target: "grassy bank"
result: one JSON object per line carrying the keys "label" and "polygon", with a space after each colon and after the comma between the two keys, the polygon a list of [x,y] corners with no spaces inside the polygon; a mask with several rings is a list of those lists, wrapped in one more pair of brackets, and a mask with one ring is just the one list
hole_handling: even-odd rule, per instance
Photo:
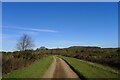
{"label": "grassy bank", "polygon": [[84,61],[82,60],[80,60],[73,58],[61,56],[59,56],[63,59],[75,69],[75,71],[77,71],[79,75],[81,75],[85,77],[86,78],[118,78],[118,74],[117,71],[114,70],[108,67],[93,63]]}
{"label": "grassy bank", "polygon": [[48,56],[50,57],[46,57],[39,60],[35,62],[29,66],[22,69],[17,70],[11,73],[4,75],[3,74],[3,78],[41,78],[44,74],[45,72],[48,68],[52,62],[53,59],[52,56]]}

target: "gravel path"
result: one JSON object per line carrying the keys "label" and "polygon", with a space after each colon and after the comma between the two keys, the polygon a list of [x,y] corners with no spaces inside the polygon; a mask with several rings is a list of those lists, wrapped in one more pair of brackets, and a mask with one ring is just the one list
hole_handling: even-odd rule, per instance
{"label": "gravel path", "polygon": [[54,59],[53,62],[43,77],[44,78],[79,78],[75,72],[69,67],[65,61],[58,57],[57,56],[53,56]]}

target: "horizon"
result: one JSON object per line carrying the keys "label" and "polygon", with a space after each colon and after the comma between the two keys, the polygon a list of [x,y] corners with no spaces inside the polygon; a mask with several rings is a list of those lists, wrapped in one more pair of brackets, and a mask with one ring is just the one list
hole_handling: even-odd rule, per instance
{"label": "horizon", "polygon": [[77,2],[79,3],[73,2],[75,3],[63,2],[57,3],[53,2],[49,3],[50,2],[35,3],[23,2],[15,3],[17,2],[11,3],[13,2],[9,3],[5,2],[7,3],[2,3],[2,20],[3,24],[2,31],[2,41],[2,50],[0,50],[1,51],[15,51],[16,43],[22,35],[24,33],[26,33],[30,35],[33,40],[35,44],[34,50],[42,46],[44,46],[48,48],[63,48],[73,46],[97,46],[103,48],[118,48],[118,3],[116,2],[90,2],[92,3],[84,2]]}
{"label": "horizon", "polygon": [[[26,49],[29,50],[36,50],[42,48],[40,47],[44,47],[51,50],[52,49],[64,49],[74,47],[86,47],[95,48],[95,47],[103,49],[118,49],[118,47],[113,47],[115,48],[110,47],[106,47],[94,46],[74,46],[64,47],[58,48],[60,47],[52,48],[48,48],[44,46],[41,46],[35,49]],[[16,50],[12,51],[0,51],[1,52],[12,52],[21,51],[19,50]]]}

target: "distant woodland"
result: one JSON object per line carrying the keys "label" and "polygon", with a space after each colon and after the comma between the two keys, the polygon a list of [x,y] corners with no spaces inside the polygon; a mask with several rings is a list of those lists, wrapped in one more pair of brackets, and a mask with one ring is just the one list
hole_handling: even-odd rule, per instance
{"label": "distant woodland", "polygon": [[6,74],[14,70],[17,70],[18,69],[29,65],[35,61],[42,58],[47,56],[50,55],[60,55],[68,57],[71,57],[79,59],[88,61],[98,63],[104,65],[109,66],[116,69],[120,69],[119,55],[120,51],[118,48],[104,48],[88,46],[74,46],[67,48],[63,48],[49,49],[45,47],[41,47],[36,49],[37,50],[28,50],[22,51],[6,52],[2,52],[3,57],[2,58],[2,66],[3,68],[2,73],[5,74]]}

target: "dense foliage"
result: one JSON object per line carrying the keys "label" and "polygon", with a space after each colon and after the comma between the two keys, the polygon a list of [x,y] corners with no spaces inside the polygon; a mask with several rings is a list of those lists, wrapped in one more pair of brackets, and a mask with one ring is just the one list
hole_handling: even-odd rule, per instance
{"label": "dense foliage", "polygon": [[43,57],[43,56],[52,55],[61,55],[70,57],[74,57],[75,58],[84,60],[93,62],[98,63],[105,65],[111,66],[111,67],[115,68],[120,69],[120,63],[118,59],[119,59],[118,56],[120,52],[117,48],[106,48],[94,47],[90,47],[76,46],[72,46],[74,47],[65,48],[59,49],[61,48],[53,49],[48,49],[44,47],[39,48],[35,50],[18,51],[12,52],[2,52],[3,55],[2,60],[2,68],[3,66],[2,73],[4,74],[8,73],[12,71],[29,65],[34,62],[34,61]]}
{"label": "dense foliage", "polygon": [[2,52],[3,55],[2,60],[2,73],[5,74],[10,72],[14,70],[16,70],[23,67],[27,66],[34,62],[34,61],[39,59],[43,57],[44,56],[46,56],[42,54],[42,55],[38,52],[37,51],[27,50],[26,51],[22,51],[10,52]]}
{"label": "dense foliage", "polygon": [[118,58],[120,51],[120,50],[119,50],[116,48],[107,48],[93,47],[88,47],[78,46],[74,46],[72,47],[60,49],[59,48],[55,49],[46,49],[48,48],[42,49],[38,49],[36,50],[42,53],[44,53],[56,55],[61,55],[70,57],[74,57],[75,58],[89,61],[99,63],[101,64],[110,66],[114,68],[120,69],[120,63],[118,59],[120,58]]}
{"label": "dense foliage", "polygon": [[2,80],[10,80],[8,79],[13,80],[32,80],[36,79],[37,80],[42,80],[39,78],[42,78],[47,70],[48,68],[51,64],[53,60],[53,57],[51,56],[47,56],[49,57],[45,57],[36,61],[30,65],[22,69],[17,70],[12,72],[13,73],[3,75],[2,78]]}
{"label": "dense foliage", "polygon": [[70,66],[79,76],[82,80],[91,80],[93,79],[90,78],[95,78],[93,80],[94,80],[96,77],[96,79],[101,78],[111,78],[111,80],[115,80],[113,79],[117,80],[118,79],[118,75],[119,75],[118,71],[113,69],[109,67],[107,67],[94,63],[93,63],[86,61],[73,58],[61,56],[58,56],[67,62]]}

